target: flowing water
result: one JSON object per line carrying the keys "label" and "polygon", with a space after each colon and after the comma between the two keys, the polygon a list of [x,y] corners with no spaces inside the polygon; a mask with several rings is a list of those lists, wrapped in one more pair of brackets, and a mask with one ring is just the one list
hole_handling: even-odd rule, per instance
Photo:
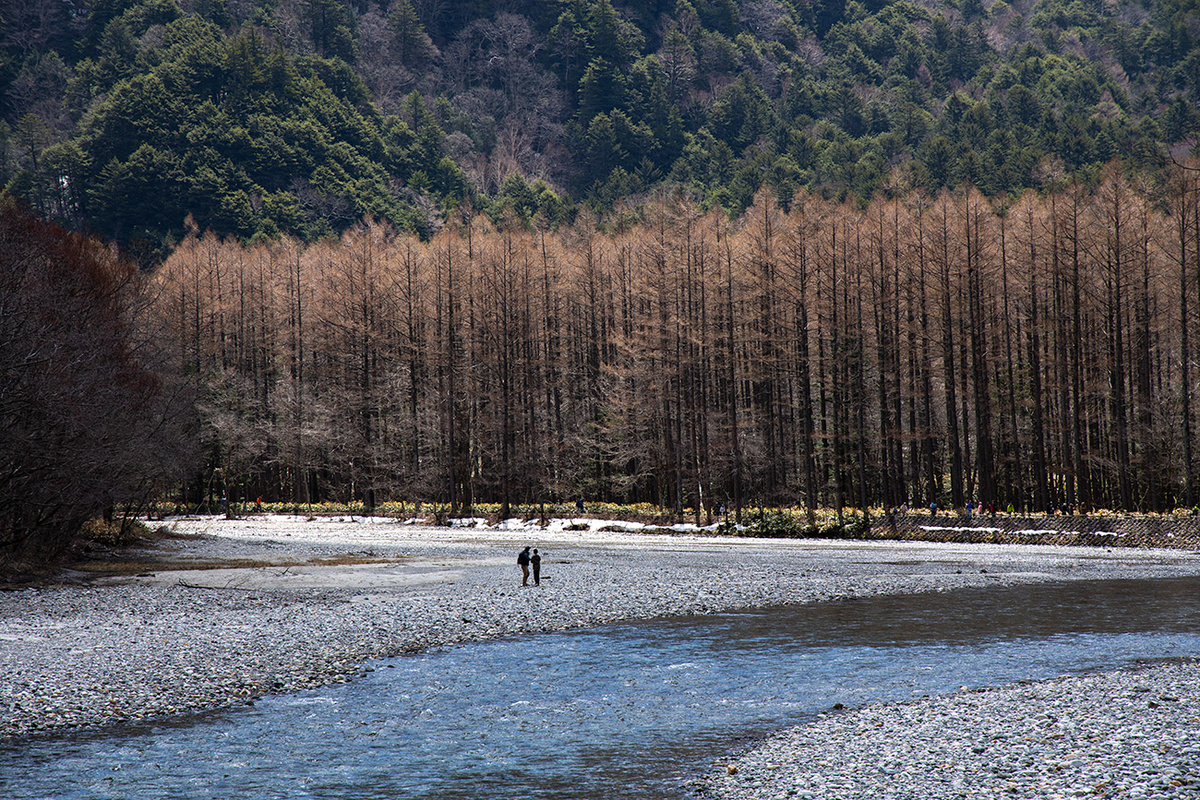
{"label": "flowing water", "polygon": [[200,716],[183,722],[34,741],[0,750],[0,796],[11,798],[341,798],[471,798],[681,798],[686,780],[754,737],[808,719],[838,703],[853,706],[1129,665],[1138,660],[1200,656],[1200,584],[1194,578],[1057,584],[866,599],[720,615],[620,624],[586,631],[536,635],[444,649],[377,662],[373,672],[349,684],[260,700],[254,707]]}

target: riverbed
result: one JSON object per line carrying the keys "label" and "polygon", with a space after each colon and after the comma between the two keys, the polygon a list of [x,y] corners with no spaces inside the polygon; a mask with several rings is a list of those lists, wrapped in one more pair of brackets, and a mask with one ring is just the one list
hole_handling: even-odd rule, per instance
{"label": "riverbed", "polygon": [[175,722],[53,738],[0,749],[0,791],[13,800],[40,798],[168,797],[211,798],[441,798],[650,799],[680,798],[714,758],[776,729],[850,709],[1029,681],[1122,668],[1144,660],[1200,653],[1200,600],[1189,579],[1094,581],[865,599],[705,616],[622,623],[584,631],[511,637],[374,661],[366,674],[346,684],[266,699],[250,707]]}
{"label": "riverbed", "polygon": [[[353,691],[399,669],[372,659],[438,659],[468,641],[491,647],[525,643],[537,634],[595,628],[620,621],[693,615],[826,601],[816,608],[850,608],[862,598],[916,592],[938,594],[971,587],[989,589],[1066,582],[1197,575],[1200,564],[1191,552],[1004,546],[733,540],[691,534],[651,535],[599,530],[450,530],[358,519],[308,521],[294,517],[238,521],[180,520],[172,534],[120,570],[75,576],[67,584],[0,594],[0,665],[11,678],[0,692],[6,740],[22,748],[39,732],[59,740],[63,732],[82,729],[124,735],[110,725],[185,723],[179,730],[192,730],[196,711],[228,709],[239,728],[249,717],[304,696],[303,691]],[[541,587],[522,587],[514,555],[527,543],[541,548],[545,556]],[[822,702],[849,706],[901,699],[895,693],[855,697],[763,703],[811,714]],[[740,728],[734,739],[706,744],[703,758],[795,721],[773,717]],[[706,712],[668,699],[665,706],[702,719]],[[670,674],[687,686],[702,681],[679,666]],[[1108,670],[1129,662],[1120,658],[1077,668]],[[556,636],[609,637],[612,631],[588,631]],[[1013,674],[1013,680],[1059,674],[1053,667],[1049,673]],[[1006,680],[999,672],[978,685]],[[670,658],[665,667],[695,662]],[[630,718],[652,717],[634,709]]]}

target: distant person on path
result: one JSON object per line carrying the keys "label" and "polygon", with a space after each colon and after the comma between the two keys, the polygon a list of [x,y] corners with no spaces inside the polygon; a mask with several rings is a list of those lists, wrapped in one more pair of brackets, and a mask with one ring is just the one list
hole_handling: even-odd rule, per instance
{"label": "distant person on path", "polygon": [[584,501],[581,495],[576,502],[576,508],[577,512],[582,514],[584,511]]}
{"label": "distant person on path", "polygon": [[930,509],[930,513],[931,517],[937,517],[937,506],[936,502],[931,502],[929,507]]}
{"label": "distant person on path", "polygon": [[532,568],[535,585],[540,585],[540,575],[541,557],[538,552],[538,548],[534,548],[530,560]]}
{"label": "distant person on path", "polygon": [[531,561],[530,552],[531,547],[527,546],[518,554],[517,561],[522,571],[522,586],[527,586],[530,572],[530,565]]}

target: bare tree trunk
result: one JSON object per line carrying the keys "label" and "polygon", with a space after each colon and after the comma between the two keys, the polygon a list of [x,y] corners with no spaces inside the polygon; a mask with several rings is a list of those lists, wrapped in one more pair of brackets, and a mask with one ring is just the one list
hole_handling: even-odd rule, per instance
{"label": "bare tree trunk", "polygon": [[[1085,509],[1091,508],[1093,501],[1091,477],[1085,452],[1085,429],[1087,416],[1083,404],[1084,348],[1082,318],[1081,249],[1079,223],[1080,209],[1078,185],[1073,185],[1071,190],[1070,227],[1071,255],[1072,309],[1072,340],[1073,350],[1071,384],[1073,416],[1073,451],[1075,460],[1074,467],[1080,505]],[[1058,195],[1051,195],[1052,203],[1056,203]],[[1052,205],[1052,214],[1057,206]]]}
{"label": "bare tree trunk", "polygon": [[966,209],[968,268],[968,284],[970,324],[976,430],[976,459],[978,475],[978,499],[981,504],[991,504],[996,500],[994,459],[993,454],[991,403],[988,371],[986,361],[988,345],[983,296],[985,278],[982,268],[980,220],[981,197],[973,209],[969,196]]}
{"label": "bare tree trunk", "polygon": [[1112,393],[1111,398],[1111,411],[1116,441],[1116,465],[1119,508],[1131,511],[1133,504],[1130,482],[1130,452],[1128,426],[1128,408],[1126,399],[1124,282],[1126,241],[1124,195],[1123,188],[1116,180],[1109,178],[1109,196],[1103,200],[1108,207],[1107,214],[1108,243],[1105,252],[1108,277],[1109,319]]}
{"label": "bare tree trunk", "polygon": [[1149,252],[1149,215],[1144,203],[1139,203],[1138,215],[1140,226],[1136,254],[1141,263],[1141,279],[1135,313],[1135,338],[1134,349],[1138,424],[1136,440],[1138,449],[1139,474],[1143,483],[1146,509],[1156,513],[1162,511],[1159,472],[1162,468],[1155,436],[1153,414],[1153,336],[1151,330],[1151,260]]}
{"label": "bare tree trunk", "polygon": [[928,286],[926,278],[929,274],[929,264],[925,242],[924,215],[925,208],[918,210],[918,272],[920,284],[921,349],[922,417],[925,480],[927,494],[926,499],[931,505],[942,501],[941,470],[936,458],[940,449],[934,426],[934,400],[932,384],[933,362],[933,349],[930,314],[928,308]]}
{"label": "bare tree trunk", "polygon": [[1184,505],[1191,509],[1196,503],[1193,476],[1193,440],[1191,398],[1191,362],[1190,333],[1191,323],[1188,299],[1190,288],[1188,277],[1189,253],[1189,212],[1193,218],[1195,226],[1197,263],[1200,268],[1200,204],[1199,200],[1200,182],[1186,174],[1183,170],[1178,170],[1173,198],[1175,230],[1178,246],[1180,338],[1180,399],[1183,430],[1183,463],[1182,468]]}
{"label": "bare tree trunk", "polygon": [[1054,291],[1055,345],[1056,363],[1056,392],[1059,414],[1060,470],[1065,481],[1064,492],[1065,502],[1070,509],[1076,507],[1078,478],[1074,471],[1075,461],[1072,452],[1072,405],[1070,393],[1070,359],[1068,326],[1069,316],[1066,297],[1068,288],[1063,266],[1063,246],[1059,215],[1056,206],[1056,199],[1052,197],[1050,213],[1052,268]]}
{"label": "bare tree trunk", "polygon": [[741,524],[742,520],[743,458],[740,438],[738,408],[737,373],[737,349],[735,339],[735,318],[732,241],[727,231],[724,237],[724,246],[727,298],[726,319],[727,319],[728,371],[728,396],[727,406],[732,447],[734,456],[733,497],[736,523]]}
{"label": "bare tree trunk", "polygon": [[797,372],[800,422],[799,438],[801,445],[804,479],[804,501],[810,524],[815,524],[815,513],[818,503],[818,476],[815,449],[815,432],[812,390],[812,374],[809,308],[810,302],[809,286],[811,267],[809,260],[810,245],[807,214],[804,203],[812,201],[797,199],[792,214],[792,237],[790,249],[790,283],[796,287],[795,330],[798,358],[795,368]]}
{"label": "bare tree trunk", "polygon": [[1009,458],[1011,463],[1006,470],[1006,498],[1010,504],[1016,501],[1022,473],[1021,458],[1022,450],[1018,427],[1018,407],[1014,363],[1014,350],[1012,326],[1012,312],[1010,308],[1010,290],[1008,274],[1007,233],[1006,216],[1002,216],[1000,222],[1001,250],[1001,269],[1007,379],[1009,438]]}
{"label": "bare tree trunk", "polygon": [[951,277],[949,199],[945,197],[939,200],[941,220],[940,241],[941,248],[940,259],[942,286],[942,350],[945,386],[946,421],[950,454],[951,499],[954,508],[964,506],[963,473],[964,469],[958,424],[958,404],[956,384],[959,378],[956,367],[954,329],[952,310],[953,291]]}

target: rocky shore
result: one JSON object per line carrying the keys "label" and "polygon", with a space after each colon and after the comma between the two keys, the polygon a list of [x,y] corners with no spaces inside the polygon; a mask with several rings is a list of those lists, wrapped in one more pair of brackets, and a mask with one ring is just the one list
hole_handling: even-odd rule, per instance
{"label": "rocky shore", "polygon": [[978,691],[904,704],[881,704],[850,711],[825,713],[813,723],[793,728],[721,766],[699,786],[698,795],[726,800],[764,800],[768,798],[910,799],[973,798],[1193,798],[1200,795],[1200,664],[1192,661]]}
{"label": "rocky shore", "polygon": [[[624,532],[610,522],[446,528],[367,518],[257,517],[243,520],[183,519],[170,522],[171,533],[142,549],[100,560],[47,586],[0,591],[0,738],[12,742],[31,736],[188,713],[249,702],[260,695],[350,679],[371,659],[434,646],[522,633],[600,625],[611,621],[863,596],[1057,580],[1200,575],[1200,555],[1188,550],[905,542],[729,539],[694,533]],[[1197,731],[1198,672],[1193,665],[1180,665],[832,714],[736,759],[737,774],[715,776],[700,789],[721,797],[883,797],[884,776],[894,797],[970,797],[980,785],[997,794],[1049,770],[1075,788],[1085,785],[1104,752],[1137,752],[1131,770],[1152,750],[1163,766],[1155,778],[1128,784],[1157,794],[1162,778],[1189,786],[1197,751],[1171,741],[1167,727],[1142,724],[1171,717],[1177,734]],[[527,543],[543,550],[543,585],[522,587],[514,556]],[[948,742],[942,760],[970,771],[957,786],[953,768],[928,769],[939,736]],[[1051,742],[1044,753],[1023,742],[1017,756],[997,743],[1031,737]],[[1114,697],[1135,703],[1118,715]],[[927,784],[946,794],[926,793]]]}

